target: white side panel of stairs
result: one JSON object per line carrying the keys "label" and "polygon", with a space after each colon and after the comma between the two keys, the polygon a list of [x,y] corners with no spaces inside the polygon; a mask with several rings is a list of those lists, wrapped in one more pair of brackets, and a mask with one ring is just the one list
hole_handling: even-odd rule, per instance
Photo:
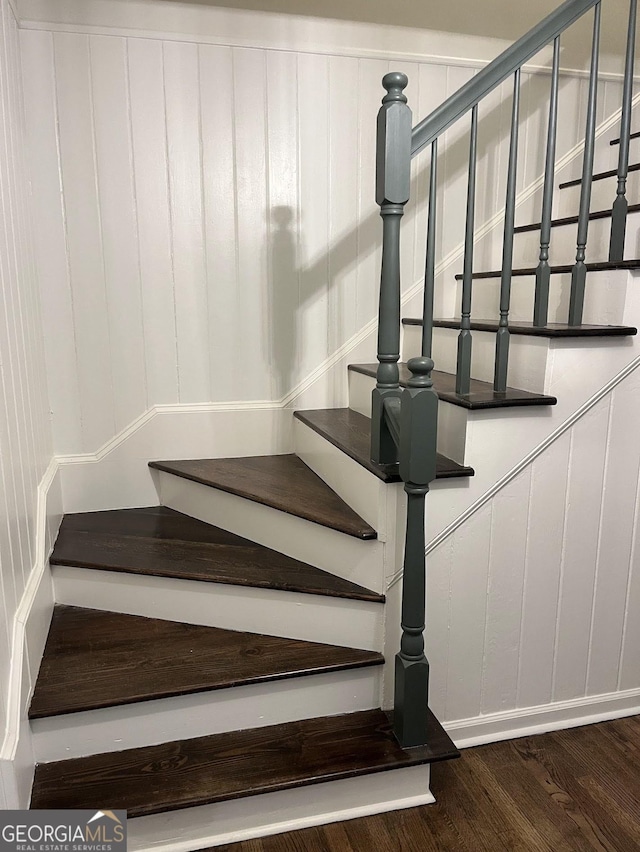
{"label": "white side panel of stairs", "polygon": [[385,541],[385,485],[381,480],[322,437],[307,425],[296,419],[294,419],[294,444],[296,454],[355,511],[377,530],[379,541]]}
{"label": "white side panel of stairs", "polygon": [[162,504],[183,513],[223,528],[356,583],[378,592],[382,591],[382,544],[374,540],[360,540],[354,537],[243,498],[160,471],[159,490]]}
{"label": "white side panel of stairs", "polygon": [[380,706],[381,666],[298,677],[195,694],[134,703],[127,705],[33,720],[31,724],[36,762],[63,760],[93,754],[118,751],[231,731],[262,727],[304,719],[372,709]]}
{"label": "white side panel of stairs", "polygon": [[57,603],[228,629],[247,631],[373,650],[381,649],[383,622],[383,607],[378,603],[283,591],[235,586],[186,580],[56,566],[52,568]]}
{"label": "white side panel of stairs", "polygon": [[264,836],[401,809],[434,803],[435,799],[429,788],[430,770],[428,766],[417,766],[261,795],[255,797],[139,818],[128,821],[128,847],[131,852],[184,852]]}

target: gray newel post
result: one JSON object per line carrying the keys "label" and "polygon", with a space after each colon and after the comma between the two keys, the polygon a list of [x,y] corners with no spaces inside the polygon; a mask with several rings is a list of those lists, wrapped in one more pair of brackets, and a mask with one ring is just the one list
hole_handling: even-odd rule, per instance
{"label": "gray newel post", "polygon": [[382,83],[387,92],[382,101],[377,121],[376,199],[383,222],[382,260],[379,311],[377,384],[372,397],[371,453],[373,461],[383,464],[395,463],[398,459],[397,450],[384,416],[385,401],[400,397],[398,362],[400,341],[400,221],[410,193],[410,177],[412,114],[403,91],[409,82],[405,74],[397,72],[385,74]]}
{"label": "gray newel post", "polygon": [[429,489],[429,483],[436,477],[437,397],[431,377],[434,364],[430,358],[422,356],[409,359],[408,366],[412,375],[401,399],[400,422],[399,470],[407,495],[407,519],[402,596],[402,633],[400,651],[396,656],[395,669],[394,732],[401,746],[406,748],[427,743],[427,718],[429,667],[424,651],[424,638],[426,599],[425,520],[425,499]]}

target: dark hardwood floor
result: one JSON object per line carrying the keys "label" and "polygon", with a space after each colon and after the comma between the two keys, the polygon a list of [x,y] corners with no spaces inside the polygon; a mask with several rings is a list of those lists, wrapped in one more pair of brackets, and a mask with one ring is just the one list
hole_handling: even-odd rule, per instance
{"label": "dark hardwood floor", "polygon": [[435,805],[401,811],[216,848],[216,852],[398,852],[592,852],[638,852],[640,848],[640,716],[465,750],[459,760],[432,767],[432,789],[437,800]]}

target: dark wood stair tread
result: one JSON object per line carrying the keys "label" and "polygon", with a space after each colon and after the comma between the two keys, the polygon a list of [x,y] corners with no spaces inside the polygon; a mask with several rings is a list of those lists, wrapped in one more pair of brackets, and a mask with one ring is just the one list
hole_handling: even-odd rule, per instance
{"label": "dark wood stair tread", "polygon": [[[370,442],[371,420],[360,413],[348,408],[334,409],[304,410],[294,412],[294,416],[311,428],[347,455],[385,482],[399,482],[398,465],[378,465],[370,460]],[[475,471],[470,467],[461,465],[443,455],[437,454],[437,479],[473,476]]]}
{"label": "dark wood stair tread", "polygon": [[61,565],[161,577],[244,586],[377,602],[385,601],[383,596],[364,587],[219,528],[165,507],[151,507],[72,514],[65,515],[50,561],[52,565]]}
{"label": "dark wood stair tread", "polygon": [[358,515],[319,477],[294,454],[232,458],[150,462],[150,467],[221,490],[361,539],[376,539],[376,531]]}
{"label": "dark wood stair tread", "polygon": [[[578,215],[555,219],[551,221],[551,226],[554,227],[576,224],[578,223]],[[542,224],[538,222],[530,224],[518,226],[514,228],[514,233],[520,233],[540,230]],[[592,220],[611,218],[612,214],[612,209],[596,211],[589,213],[589,219]],[[633,204],[628,206],[628,213],[640,212],[640,204]]]}
{"label": "dark wood stair tread", "polygon": [[[629,140],[633,139],[638,138],[640,137],[640,131],[639,131],[632,133],[629,136]],[[620,139],[619,137],[609,141],[611,146],[620,144]]]}
{"label": "dark wood stair tread", "polygon": [[[574,326],[562,323],[549,323],[543,327],[534,326],[532,322],[509,322],[509,330],[511,334],[519,335],[558,338],[604,337],[611,336],[633,336],[638,332],[635,327],[603,325],[578,325]],[[497,320],[487,320],[471,320],[471,330],[497,332],[499,325]],[[433,325],[437,327],[456,329],[460,329],[460,319],[456,318],[434,320]],[[407,325],[422,325],[422,320],[418,318],[405,318],[402,322]]]}
{"label": "dark wood stair tread", "polygon": [[[554,405],[558,402],[555,397],[526,391],[515,388],[508,387],[505,393],[496,393],[491,383],[471,378],[470,387],[470,393],[466,395],[460,395],[456,393],[455,388],[456,376],[450,373],[434,370],[432,374],[435,389],[440,399],[471,410],[501,408],[521,406]],[[377,363],[349,365],[349,370],[376,377]],[[406,387],[411,375],[406,363],[399,364],[401,386]]]}
{"label": "dark wood stair tread", "polygon": [[37,765],[30,807],[36,809],[108,807],[112,809],[127,809],[129,817],[136,817],[299,787],[328,781],[435,762],[459,756],[457,750],[434,716],[429,712],[429,745],[408,750],[401,749],[394,738],[388,716],[380,709],[299,721],[272,726],[166,743],[154,746]]}
{"label": "dark wood stair tread", "polygon": [[[586,265],[587,271],[605,271],[628,270],[640,269],[640,259],[631,259],[624,261],[607,261],[587,263]],[[473,272],[473,279],[501,278],[501,270],[492,270],[490,271],[485,271]],[[536,273],[536,267],[530,267],[526,268],[518,268],[512,270],[512,277],[529,276],[534,276]],[[572,264],[550,266],[550,274],[564,274],[571,273],[573,266]],[[462,274],[455,274],[456,280],[462,280]]]}
{"label": "dark wood stair tread", "polygon": [[69,606],[57,605],[54,612],[29,712],[30,718],[40,718],[180,695],[191,694],[295,677],[382,664],[385,660],[380,653],[325,644]]}
{"label": "dark wood stair tread", "polygon": [[[610,170],[594,174],[593,173],[592,180],[595,181],[606,179],[612,177],[616,177],[618,172],[617,168]],[[582,178],[576,178],[559,184],[559,189],[562,189],[582,184]],[[628,166],[628,172],[632,172],[640,170],[640,163],[636,163]]]}

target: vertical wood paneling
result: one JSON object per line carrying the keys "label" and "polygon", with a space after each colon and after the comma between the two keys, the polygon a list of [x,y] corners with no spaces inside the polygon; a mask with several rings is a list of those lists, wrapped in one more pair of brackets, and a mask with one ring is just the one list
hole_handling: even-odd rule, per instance
{"label": "vertical wood paneling", "polygon": [[162,46],[160,42],[143,39],[129,39],[127,47],[131,130],[140,271],[142,286],[143,327],[139,333],[144,336],[145,348],[146,400],[147,404],[165,404],[178,402],[178,373],[176,324],[173,279],[173,258],[165,112]]}
{"label": "vertical wood paneling", "polygon": [[[356,324],[359,328],[377,315],[381,253],[379,249],[381,240],[382,224],[374,196],[375,175],[376,118],[384,92],[381,81],[389,66],[385,61],[360,59],[358,87],[360,118],[358,132],[358,146],[360,166],[357,170],[358,190],[358,204],[357,217],[358,221],[357,308]],[[414,284],[424,273],[424,268],[417,273],[416,266],[421,250],[417,250],[413,267],[401,269],[404,286]],[[420,198],[412,186],[412,198],[407,213],[419,206]],[[420,170],[416,169],[416,186],[420,185]],[[419,108],[419,104],[411,104],[415,114]],[[426,224],[421,238],[424,245]]]}
{"label": "vertical wood paneling", "polygon": [[570,435],[566,433],[532,464],[526,559],[526,571],[521,628],[517,707],[542,705],[551,701],[555,639],[565,517],[566,492],[569,463]]}
{"label": "vertical wood paneling", "polygon": [[299,195],[300,223],[298,254],[301,263],[300,286],[300,314],[298,318],[298,338],[297,361],[302,375],[313,369],[316,357],[326,358],[329,353],[328,335],[329,321],[329,261],[331,249],[329,238],[329,219],[331,203],[329,193],[329,62],[328,57],[301,53],[297,58],[298,80]]}
{"label": "vertical wood paneling", "polygon": [[[4,731],[7,704],[6,699],[14,616],[35,562],[37,488],[51,457],[51,440],[39,296],[35,269],[33,235],[30,224],[30,193],[26,170],[26,145],[17,26],[6,0],[0,0],[0,594],[0,619],[0,731]],[[52,209],[52,228],[55,228],[55,213]]]}
{"label": "vertical wood paneling", "polygon": [[105,273],[94,143],[94,129],[89,38],[83,35],[56,33],[54,38],[60,155],[65,207],[77,359],[76,364],[80,394],[83,443],[81,450],[92,450],[100,446],[115,433],[114,396],[111,362],[111,337],[117,338],[108,321],[109,317],[105,286]]}
{"label": "vertical wood paneling", "polygon": [[488,503],[474,514],[455,534],[452,556],[452,572],[450,598],[449,650],[447,676],[446,719],[465,718],[478,715],[481,699],[485,633],[488,596],[489,561],[491,549],[491,524],[492,504]]}
{"label": "vertical wood paneling", "polygon": [[605,398],[577,423],[572,432],[572,440],[567,501],[569,509],[566,520],[563,549],[560,601],[556,640],[553,695],[553,700],[566,700],[584,695],[586,690],[587,667],[600,523],[604,462],[609,420],[609,399]]}
{"label": "vertical wood paneling", "polygon": [[199,78],[198,45],[166,42],[163,46],[170,201],[172,233],[175,311],[178,354],[179,400],[186,403],[209,399],[210,380],[207,269],[203,230],[202,162],[199,104]]}
{"label": "vertical wood paneling", "polygon": [[235,351],[237,343],[237,329],[241,320],[237,295],[239,284],[237,272],[237,229],[234,146],[234,96],[233,71],[230,48],[201,45],[199,51],[199,72],[202,138],[205,251],[207,262],[207,279],[210,364],[211,400],[236,399],[241,381],[235,361],[230,363],[229,354]]}
{"label": "vertical wood paneling", "polygon": [[451,589],[454,542],[452,535],[441,545],[428,555],[426,560],[427,582],[425,652],[430,664],[429,704],[438,717],[443,718],[446,710],[448,663],[450,625]]}
{"label": "vertical wood paneling", "polygon": [[266,52],[266,109],[268,149],[267,179],[268,191],[266,214],[269,238],[267,248],[268,264],[266,325],[265,340],[271,374],[269,398],[280,399],[301,379],[297,359],[300,311],[298,239],[299,226],[298,185],[299,181],[297,123],[297,62],[294,54]]}
{"label": "vertical wood paneling", "polygon": [[635,373],[625,381],[623,388],[616,389],[611,399],[611,418],[606,456],[606,468],[603,491],[594,603],[591,629],[587,693],[594,694],[614,691],[617,687],[633,534],[636,512],[636,496],[639,473],[640,456],[636,430],[628,428],[630,424],[640,423],[640,373]]}
{"label": "vertical wood paneling", "polygon": [[[509,488],[497,494],[493,502],[491,540],[484,648],[481,712],[488,713],[513,708],[516,704],[523,593],[525,578],[525,562],[531,481],[531,470],[527,469],[512,481]],[[504,530],[509,530],[509,536],[504,535]]]}
{"label": "vertical wood paneling", "polygon": [[238,283],[236,293],[240,343],[233,354],[239,378],[237,399],[268,399],[270,383],[270,369],[267,356],[267,312],[269,300],[269,273],[268,264],[270,233],[270,220],[268,208],[268,149],[266,106],[266,59],[264,51],[232,49],[234,89],[234,145],[236,157],[236,189],[238,228],[237,237]]}
{"label": "vertical wood paneling", "polygon": [[114,414],[116,431],[122,430],[146,408],[145,346],[143,328],[140,271],[137,231],[137,215],[132,165],[126,40],[109,37],[90,37],[92,96],[94,118],[97,174],[109,329],[118,329],[118,336],[111,348],[111,367],[114,391]]}
{"label": "vertical wood paneling", "polygon": [[358,249],[357,231],[353,227],[356,217],[358,190],[357,171],[359,167],[358,144],[359,103],[357,90],[358,72],[358,60],[346,57],[331,57],[329,61],[329,237],[329,351],[334,350],[347,340],[356,330],[356,307],[357,279],[355,265]]}

